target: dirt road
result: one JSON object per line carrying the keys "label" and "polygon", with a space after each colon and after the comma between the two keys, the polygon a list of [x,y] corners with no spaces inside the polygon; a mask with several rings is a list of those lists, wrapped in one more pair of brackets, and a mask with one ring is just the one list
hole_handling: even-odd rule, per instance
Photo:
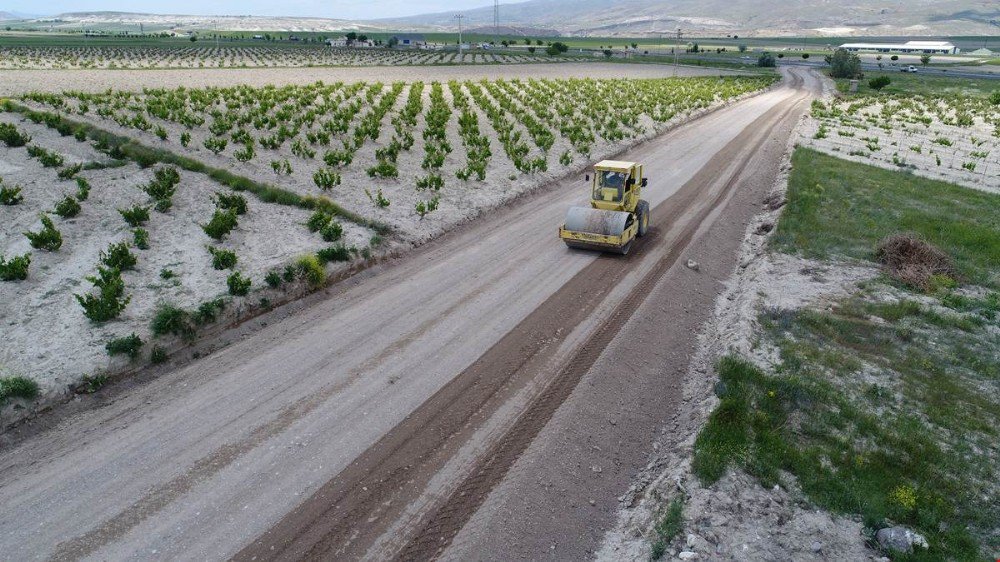
{"label": "dirt road", "polygon": [[[654,231],[625,258],[567,250],[554,235],[568,205],[585,202],[585,185],[575,177],[437,241],[396,262],[342,284],[289,315],[204,358],[104,400],[102,406],[65,417],[56,426],[0,453],[0,551],[13,559],[213,559],[456,558],[580,558],[593,549],[613,514],[614,502],[667,418],[696,330],[709,312],[721,278],[732,268],[744,218],[769,181],[792,126],[805,107],[814,78],[793,69],[786,86],[699,119],[623,156],[646,162],[651,185],[644,194],[654,209]],[[708,259],[703,274],[679,266],[698,247]]]}

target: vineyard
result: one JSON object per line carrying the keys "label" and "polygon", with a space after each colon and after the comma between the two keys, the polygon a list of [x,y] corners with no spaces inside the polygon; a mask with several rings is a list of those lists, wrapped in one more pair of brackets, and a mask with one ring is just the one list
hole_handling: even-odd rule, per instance
{"label": "vineyard", "polygon": [[356,213],[386,222],[404,234],[421,238],[494,205],[599,156],[611,154],[625,145],[712,105],[762,88],[773,82],[771,77],[705,78],[630,80],[508,80],[437,83],[318,83],[307,86],[150,90],[141,93],[111,92],[102,94],[28,95],[25,101],[138,139],[154,147],[162,147],[265,182],[274,182],[300,195],[324,195]]}
{"label": "vineyard", "polygon": [[463,53],[427,50],[396,50],[373,48],[286,47],[145,46],[81,46],[77,47],[55,46],[17,46],[13,47],[0,47],[0,69],[138,69],[161,68],[249,68],[272,67],[369,66],[444,65],[455,64],[515,64],[563,62],[580,59],[565,56],[553,57],[545,55],[481,52]]}
{"label": "vineyard", "polygon": [[99,385],[103,376],[141,363],[165,361],[168,351],[214,325],[272,306],[391,248],[422,241],[511,198],[718,103],[764,88],[771,77],[637,80],[556,80],[327,84],[288,87],[154,90],[137,93],[30,95],[0,114],[0,287],[4,292],[0,315],[13,320],[6,349],[42,349],[38,356],[0,356],[0,363],[38,380],[47,391],[62,391],[69,384]]}
{"label": "vineyard", "polygon": [[811,129],[807,130],[808,144],[827,153],[889,168],[907,169],[926,176],[989,190],[1000,191],[1000,99],[955,96],[948,98],[917,95],[893,96],[868,95],[813,104]]}

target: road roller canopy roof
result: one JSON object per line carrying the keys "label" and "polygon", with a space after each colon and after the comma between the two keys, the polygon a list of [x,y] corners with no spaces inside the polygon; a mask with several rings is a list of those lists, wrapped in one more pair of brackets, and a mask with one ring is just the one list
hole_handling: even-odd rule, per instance
{"label": "road roller canopy roof", "polygon": [[606,169],[622,171],[629,171],[637,164],[633,162],[609,160],[604,160],[595,165],[595,169]]}

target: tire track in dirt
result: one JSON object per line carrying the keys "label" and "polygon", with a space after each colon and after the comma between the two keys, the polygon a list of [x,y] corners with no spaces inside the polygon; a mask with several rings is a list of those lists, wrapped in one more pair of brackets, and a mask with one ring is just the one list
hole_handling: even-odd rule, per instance
{"label": "tire track in dirt", "polygon": [[[644,248],[670,241],[672,247],[598,329],[588,346],[554,377],[507,432],[481,458],[475,468],[425,521],[399,554],[400,559],[427,559],[442,551],[555,412],[660,276],[676,261],[703,221],[734,187],[739,173],[776,125],[792,111],[802,96],[773,107],[737,136],[673,196],[657,207],[653,232],[637,243],[631,256],[601,256],[571,280],[475,362],[285,518],[235,556],[236,560],[357,558],[364,555],[367,549],[423,490],[430,479],[488,418],[511,396],[531,381],[574,327],[593,313],[617,284],[641,263]],[[731,169],[732,173],[719,189],[706,194],[702,187],[716,183]],[[675,240],[665,240],[669,225],[683,225]],[[802,82],[796,77],[793,87]]]}

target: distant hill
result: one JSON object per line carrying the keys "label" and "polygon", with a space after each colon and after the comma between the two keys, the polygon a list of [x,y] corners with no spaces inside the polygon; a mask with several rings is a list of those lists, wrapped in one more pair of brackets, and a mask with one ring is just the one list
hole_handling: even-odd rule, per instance
{"label": "distant hill", "polygon": [[94,29],[117,28],[142,25],[148,31],[167,29],[175,30],[216,29],[231,31],[270,31],[315,32],[348,30],[369,31],[376,31],[382,28],[349,20],[309,17],[239,16],[203,16],[97,11],[64,13],[56,16],[35,18],[30,22],[40,27],[56,29],[79,29],[83,26]]}
{"label": "distant hill", "polygon": [[[737,33],[748,36],[806,35],[869,36],[910,35],[992,35],[1000,33],[1000,3],[994,0],[802,0],[531,0],[526,2],[500,5],[501,21],[505,26],[552,28],[564,34],[614,36],[670,34],[680,28],[693,33]],[[465,11],[429,14],[408,17],[378,20],[378,24],[408,28],[452,29],[455,24],[454,15],[461,12],[465,17],[464,22],[471,27],[493,25],[493,8],[487,7]]]}
{"label": "distant hill", "polygon": [[502,36],[541,37],[554,37],[560,35],[560,31],[549,28],[525,27],[503,26],[496,28],[491,25],[489,26],[474,27],[464,30],[468,33],[474,34],[489,35],[496,33]]}

